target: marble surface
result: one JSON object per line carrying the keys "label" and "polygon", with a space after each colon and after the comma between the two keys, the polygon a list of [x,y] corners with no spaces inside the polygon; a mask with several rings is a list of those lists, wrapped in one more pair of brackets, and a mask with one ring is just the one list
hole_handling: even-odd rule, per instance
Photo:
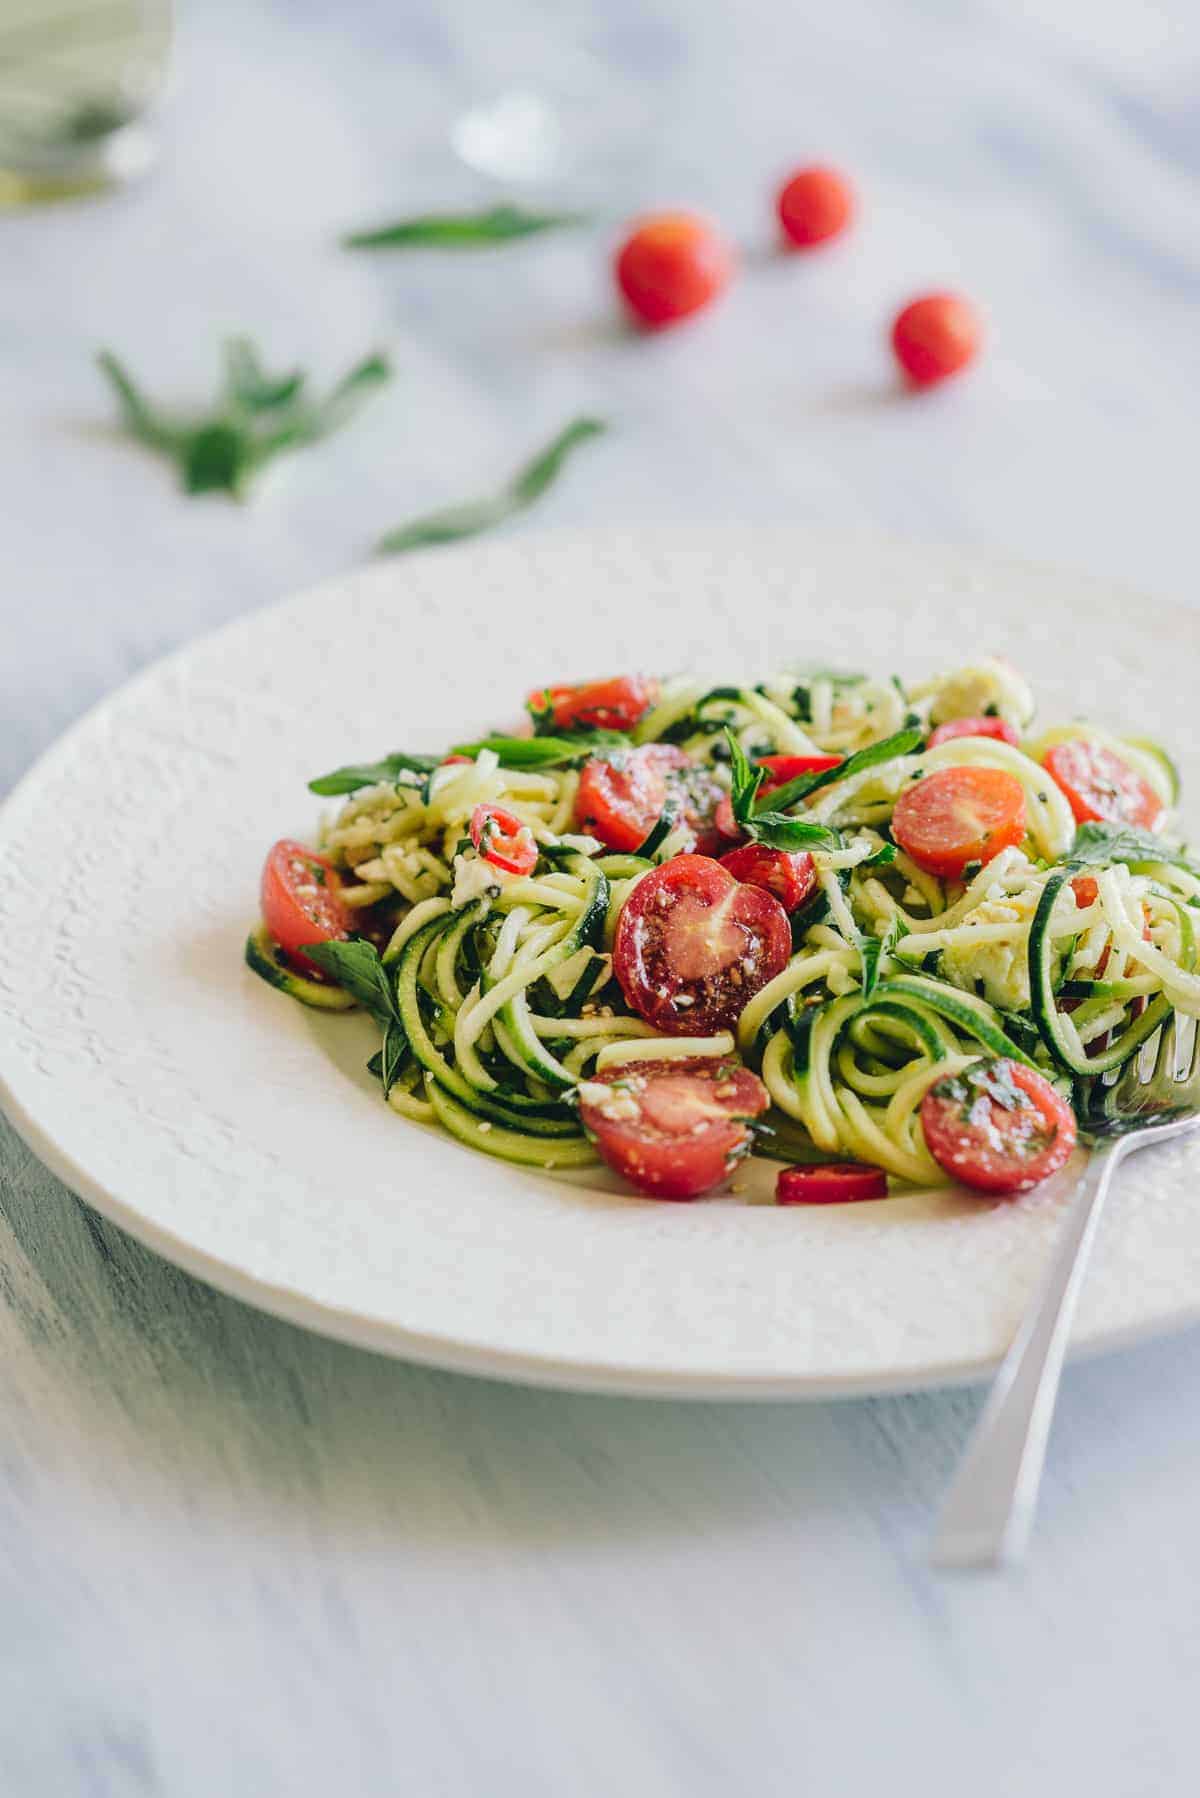
{"label": "marble surface", "polygon": [[[1193,600],[1200,17],[1189,5],[844,0],[838,8],[689,0],[577,3],[200,0],[186,12],[157,173],[116,198],[0,219],[5,579],[0,600],[0,787],[8,784],[72,717],[151,658],[200,631],[356,561],[382,529],[422,507],[485,489],[574,411],[599,410],[614,422],[544,504],[538,523],[795,519],[982,544],[1123,578]],[[1200,1341],[1189,1335],[1068,1372],[1034,1553],[1023,1573],[987,1581],[935,1578],[921,1559],[930,1513],[979,1401],[969,1392],[802,1408],[688,1407],[540,1394],[401,1367],[310,1338],[212,1294],[96,1221],[0,1126],[0,1783],[15,1798],[421,1792],[449,1798],[875,1791],[1161,1798],[1195,1788],[1190,1721],[1200,1650],[1195,1604]],[[529,244],[492,258],[364,258],[338,252],[337,232],[395,211],[494,197],[447,147],[463,111],[531,85],[557,103],[574,161],[540,192],[620,218],[646,204],[687,201],[717,212],[744,246],[744,277],[719,312],[667,340],[634,342],[615,326],[604,275],[607,232]],[[114,440],[91,353],[111,343],[158,389],[186,396],[208,381],[219,334],[237,328],[329,374],[376,342],[394,353],[397,382],[346,436],[282,470],[248,508],[182,499],[160,464]],[[914,289],[955,283],[987,306],[992,348],[971,382],[916,402],[896,394],[881,341],[888,313]],[[846,245],[801,265],[772,258],[766,196],[778,172],[813,154],[855,170],[865,194],[862,227]]]}

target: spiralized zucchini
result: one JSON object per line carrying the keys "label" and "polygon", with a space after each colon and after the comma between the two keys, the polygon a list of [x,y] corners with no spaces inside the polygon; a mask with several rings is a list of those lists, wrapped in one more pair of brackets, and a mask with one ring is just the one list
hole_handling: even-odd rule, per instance
{"label": "spiralized zucchini", "polygon": [[[793,953],[786,967],[745,1005],[735,1035],[665,1036],[628,1008],[610,956],[620,908],[655,865],[695,846],[687,822],[667,813],[638,853],[606,849],[576,819],[580,770],[587,759],[669,742],[728,790],[731,737],[750,758],[850,754],[979,711],[1029,733],[1033,706],[1026,683],[1006,665],[987,661],[913,684],[821,668],[717,686],[695,678],[669,680],[632,734],[633,748],[585,742],[538,767],[510,746],[361,788],[323,825],[318,846],[342,876],[341,896],[380,948],[397,1003],[387,1098],[401,1116],[438,1125],[480,1150],[538,1168],[580,1167],[595,1157],[574,1107],[578,1085],[621,1063],[736,1055],[762,1076],[774,1108],[768,1124],[824,1153],[874,1163],[899,1180],[928,1186],[944,1179],[921,1134],[921,1101],[932,1084],[986,1054],[1030,1061],[1066,1087],[1126,1060],[1172,1007],[1200,1017],[1196,930],[1200,879],[1173,844],[1169,810],[1154,820],[1154,841],[1078,840],[1072,806],[1039,757],[1074,734],[1123,756],[1165,809],[1174,799],[1172,763],[1152,742],[1125,743],[1091,726],[1069,725],[1020,744],[967,735],[900,753],[794,801],[786,810],[832,833],[814,850],[815,894],[793,923]],[[892,842],[890,824],[899,797],[928,774],[955,767],[1003,771],[1021,786],[1026,835],[956,881],[940,878]],[[479,856],[468,830],[478,805],[499,805],[531,833],[538,859],[528,873],[514,874]],[[259,930],[250,960],[263,977],[309,1004],[349,1002],[290,970]]]}

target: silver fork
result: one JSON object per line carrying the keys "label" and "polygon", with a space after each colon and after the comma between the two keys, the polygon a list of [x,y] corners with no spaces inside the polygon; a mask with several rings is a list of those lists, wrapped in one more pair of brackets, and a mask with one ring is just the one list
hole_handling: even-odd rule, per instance
{"label": "silver fork", "polygon": [[1118,1074],[1095,1081],[1090,1093],[1083,1134],[1095,1144],[1090,1163],[1073,1194],[1050,1267],[1001,1367],[940,1513],[931,1548],[932,1562],[943,1567],[992,1567],[1018,1560],[1024,1552],[1032,1524],[1065,1350],[1105,1199],[1117,1166],[1130,1152],[1177,1137],[1200,1126],[1200,1037],[1195,1020],[1175,1013]]}

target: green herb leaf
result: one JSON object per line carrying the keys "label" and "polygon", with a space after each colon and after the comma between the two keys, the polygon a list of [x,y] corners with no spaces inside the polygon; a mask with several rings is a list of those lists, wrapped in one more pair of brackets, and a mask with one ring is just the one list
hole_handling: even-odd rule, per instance
{"label": "green herb leaf", "polygon": [[379,784],[394,784],[402,772],[410,772],[426,775],[439,765],[437,758],[413,755],[398,752],[372,764],[348,765],[308,782],[309,791],[321,796],[339,796],[352,793],[364,787]]}
{"label": "green herb leaf", "polygon": [[513,205],[498,205],[482,212],[417,215],[377,227],[351,233],[342,238],[343,247],[358,249],[397,248],[469,248],[494,245],[558,229],[577,227],[589,222],[588,215],[577,212],[537,212]]}
{"label": "green herb leaf", "polygon": [[115,390],[126,430],[139,441],[156,450],[174,451],[179,433],[141,392],[132,377],[113,353],[106,350],[97,355],[97,363]]}
{"label": "green herb leaf", "polygon": [[608,428],[603,421],[588,416],[574,420],[547,447],[524,466],[496,496],[425,514],[389,533],[377,544],[377,553],[387,555],[466,539],[495,528],[534,504],[556,479],[568,457],[577,446]]}
{"label": "green herb leaf", "polygon": [[755,798],[765,778],[766,770],[760,765],[753,765],[732,730],[726,727],[726,737],[729,750],[731,782],[731,807],[736,821],[744,828],[748,827],[753,815]]}
{"label": "green herb leaf", "polygon": [[735,819],[752,839],[769,847],[790,851],[820,847],[836,847],[840,841],[839,833],[829,827],[812,821],[785,815],[774,807],[775,793],[770,796],[773,803],[770,811],[754,811],[755,800],[766,774],[764,767],[752,765],[732,730],[726,727],[726,737],[730,753],[731,805]]}
{"label": "green herb leaf", "polygon": [[405,1029],[398,1016],[393,1016],[387,1024],[381,1054],[380,1076],[383,1087],[383,1097],[387,1098],[398,1076],[409,1050],[409,1040]]}
{"label": "green herb leaf", "polygon": [[872,768],[912,753],[923,746],[925,734],[919,727],[907,728],[852,755],[835,767],[819,773],[801,775],[770,793],[772,808],[782,810],[822,788],[868,771]]}
{"label": "green herb leaf", "polygon": [[274,377],[266,371],[251,340],[239,336],[224,345],[224,378],[220,394],[209,413],[176,420],[157,410],[140,391],[130,374],[110,351],[101,352],[97,363],[117,394],[124,425],[132,437],[174,460],[186,493],[221,491],[240,498],[254,475],[276,455],[319,441],[346,423],[369,393],[391,378],[387,359],[373,354],[354,366],[321,401],[305,398],[305,376],[298,370]]}
{"label": "green herb leaf", "polygon": [[838,848],[842,839],[835,829],[822,824],[771,811],[756,814],[745,827],[752,838],[765,846],[786,851],[808,850],[814,848]]}
{"label": "green herb leaf", "polygon": [[862,999],[867,1001],[874,992],[879,976],[881,961],[890,954],[900,936],[901,928],[899,919],[893,917],[882,936],[863,935],[859,945],[862,959],[861,970]]}
{"label": "green herb leaf", "polygon": [[1128,864],[1164,863],[1194,870],[1178,848],[1162,838],[1130,827],[1091,820],[1079,825],[1071,848],[1066,859],[1073,864],[1103,866],[1118,862]]}
{"label": "green herb leaf", "polygon": [[359,1002],[377,1022],[387,1027],[400,1018],[391,982],[374,945],[363,939],[324,942],[305,946],[304,955]]}
{"label": "green herb leaf", "polygon": [[597,729],[559,735],[524,738],[494,734],[475,741],[455,746],[452,753],[474,757],[484,750],[490,750],[498,756],[502,764],[515,769],[536,769],[565,764],[585,757],[599,748],[626,749],[630,746],[630,739],[622,733]]}
{"label": "green herb leaf", "polygon": [[267,373],[256,347],[248,337],[240,336],[228,340],[224,346],[225,382],[227,395],[234,405],[250,412],[267,411],[290,403],[297,398],[306,378],[302,371],[295,370],[279,376],[272,376]]}

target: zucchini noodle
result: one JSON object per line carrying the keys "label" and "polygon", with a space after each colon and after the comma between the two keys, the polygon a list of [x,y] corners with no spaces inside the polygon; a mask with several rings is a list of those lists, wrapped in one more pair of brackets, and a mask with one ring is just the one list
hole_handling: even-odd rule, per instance
{"label": "zucchini noodle", "polygon": [[[861,1160],[919,1187],[945,1182],[922,1134],[922,1102],[932,1086],[988,1056],[1036,1066],[1070,1098],[1137,1055],[1172,1009],[1200,1019],[1199,876],[1174,837],[1175,768],[1158,745],[1077,722],[1030,735],[1034,702],[1019,674],[989,660],[913,683],[822,668],[716,682],[688,676],[666,681],[629,732],[557,729],[550,700],[531,737],[497,737],[439,765],[405,754],[313,783],[344,797],[316,840],[355,939],[378,948],[379,982],[342,988],[262,926],[251,937],[246,960],[272,985],[328,1012],[366,1003],[382,1029],[375,1062],[391,1109],[492,1155],[538,1169],[587,1167],[596,1149],[579,1122],[578,1088],[628,1063],[645,1073],[698,1059],[741,1062],[760,1076],[772,1104],[764,1124],[830,1158]],[[810,857],[806,897],[790,917],[791,943],[726,1031],[679,1011],[669,1033],[634,1010],[612,958],[618,919],[639,884],[680,854],[727,852],[736,838],[714,834],[723,793],[770,825],[770,786],[790,786],[781,811],[801,825],[786,853]],[[924,780],[971,770],[1020,794],[1019,822],[994,853],[963,860],[951,878],[900,829],[897,808]],[[584,800],[597,760],[624,771],[661,744],[669,797],[654,827],[608,837]],[[1112,824],[1075,825],[1082,802],[1050,771],[1063,744],[1117,760],[1143,810],[1131,832],[1119,790]],[[738,800],[738,755],[783,770],[755,795]],[[528,853],[508,863],[477,827],[481,811]],[[969,717],[990,734],[942,734],[941,727]],[[839,773],[830,757],[861,758]]]}

